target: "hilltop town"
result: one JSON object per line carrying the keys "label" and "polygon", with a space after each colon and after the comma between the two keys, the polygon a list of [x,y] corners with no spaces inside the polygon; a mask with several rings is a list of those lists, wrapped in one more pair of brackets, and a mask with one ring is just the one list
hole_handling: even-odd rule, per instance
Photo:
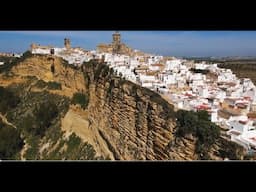
{"label": "hilltop town", "polygon": [[34,44],[31,45],[31,53],[35,54],[52,55],[60,57],[67,61],[71,65],[80,66],[85,62],[92,60],[100,60],[113,69],[116,74],[132,82],[149,89],[158,93],[170,103],[174,105],[176,110],[181,109],[191,111],[197,111],[204,110],[208,112],[210,116],[210,120],[223,128],[223,137],[242,145],[250,153],[256,149],[256,88],[252,81],[248,78],[239,79],[230,69],[219,68],[217,63],[207,63],[203,61],[197,63],[183,59],[178,59],[174,57],[167,57],[145,53],[133,49],[122,43],[120,33],[117,32],[113,34],[113,42],[110,44],[102,44],[98,45],[96,50],[85,50],[81,48],[72,48],[70,39],[64,39],[64,47],[60,48],[49,46],[42,46]]}

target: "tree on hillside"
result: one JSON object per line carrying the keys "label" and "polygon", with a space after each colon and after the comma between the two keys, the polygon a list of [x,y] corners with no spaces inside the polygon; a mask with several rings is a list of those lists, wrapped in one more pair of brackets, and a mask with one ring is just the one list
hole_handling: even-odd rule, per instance
{"label": "tree on hillside", "polygon": [[204,110],[201,110],[197,112],[197,115],[199,120],[203,120],[208,121],[210,116],[209,116],[208,112]]}
{"label": "tree on hillside", "polygon": [[17,105],[20,101],[19,97],[16,95],[11,91],[6,88],[0,86],[0,112],[2,112],[6,113],[8,109],[16,107]]}
{"label": "tree on hillside", "polygon": [[14,157],[22,148],[24,144],[23,140],[21,139],[19,131],[12,127],[6,125],[1,122],[0,125],[0,159],[14,159]]}
{"label": "tree on hillside", "polygon": [[34,113],[34,114],[36,118],[36,122],[37,120],[38,124],[35,130],[35,135],[37,135],[44,136],[46,129],[51,125],[51,121],[55,118],[56,118],[58,114],[58,110],[57,105],[53,102],[50,101],[50,102],[41,103],[40,105],[35,108]]}
{"label": "tree on hillside", "polygon": [[209,116],[207,112],[208,111],[201,111],[197,112],[180,110],[176,113],[177,123],[177,128],[175,133],[177,137],[183,137],[188,134],[192,134],[193,136],[197,138],[196,143],[196,147],[195,152],[200,155],[200,159],[207,159],[209,158],[208,153],[211,148],[213,144],[215,144],[218,139],[220,136],[220,128],[209,120]]}
{"label": "tree on hillside", "polygon": [[76,94],[75,92],[72,98],[72,102],[70,103],[74,104],[78,104],[84,109],[86,109],[89,103],[89,95],[87,94],[85,94],[77,92]]}

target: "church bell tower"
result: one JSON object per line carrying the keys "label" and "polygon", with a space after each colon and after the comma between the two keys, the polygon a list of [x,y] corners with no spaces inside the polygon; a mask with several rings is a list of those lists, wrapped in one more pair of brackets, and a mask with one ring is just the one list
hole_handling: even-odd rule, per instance
{"label": "church bell tower", "polygon": [[120,52],[121,44],[121,35],[118,31],[116,32],[112,35],[113,39],[112,45],[113,47],[113,52],[114,54],[118,54]]}

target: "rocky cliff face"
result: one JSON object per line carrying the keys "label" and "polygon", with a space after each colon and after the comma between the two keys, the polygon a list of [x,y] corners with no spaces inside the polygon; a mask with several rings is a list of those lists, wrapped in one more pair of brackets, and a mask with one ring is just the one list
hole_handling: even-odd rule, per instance
{"label": "rocky cliff face", "polygon": [[[84,64],[81,68],[77,69],[69,66],[60,58],[45,56],[33,56],[12,68],[13,76],[8,79],[0,78],[2,83],[7,86],[12,83],[22,83],[25,77],[30,76],[34,76],[45,81],[55,81],[61,83],[63,90],[47,90],[52,94],[70,97],[77,92],[86,92],[89,96],[89,106],[84,110],[76,106],[69,106],[69,110],[62,117],[58,122],[62,130],[69,133],[73,132],[77,135],[85,142],[87,142],[93,146],[97,155],[107,159],[126,160],[193,160],[198,159],[198,154],[195,153],[195,148],[196,138],[192,137],[177,138],[174,133],[176,128],[175,112],[172,105],[171,105],[159,95],[147,89],[125,80],[115,75],[113,70],[108,68],[105,64],[94,61]],[[216,144],[209,155],[213,159],[223,159],[218,155],[218,150],[223,147],[222,144]],[[50,149],[44,148],[45,151],[49,150],[55,151]]]}
{"label": "rocky cliff face", "polygon": [[128,160],[165,160],[169,159],[180,160],[190,160],[197,159],[197,155],[194,153],[195,149],[195,139],[189,139],[185,138],[177,140],[174,135],[176,123],[175,122],[175,113],[172,106],[168,103],[159,95],[147,89],[141,87],[123,79],[112,75],[113,71],[107,69],[103,64],[92,63],[82,66],[85,73],[85,78],[90,95],[90,102],[88,108],[88,118],[91,128],[98,131],[107,144],[115,159]]}
{"label": "rocky cliff face", "polygon": [[13,67],[11,71],[13,73],[20,78],[28,76],[35,76],[39,79],[43,80],[46,82],[53,81],[58,82],[62,84],[62,90],[58,92],[57,93],[57,94],[61,94],[67,96],[72,97],[73,93],[77,92],[81,92],[85,91],[85,84],[82,72],[78,70],[75,70],[69,66],[61,59],[57,57],[49,56],[35,56],[28,58],[24,61]]}
{"label": "rocky cliff face", "polygon": [[97,84],[92,83],[89,87],[90,95],[90,103],[88,108],[89,114],[88,118],[92,125],[93,129],[98,129],[101,135],[107,142],[116,159],[127,159],[131,160],[136,159],[168,159],[168,154],[166,148],[169,142],[173,140],[173,130],[175,126],[175,122],[171,113],[172,111],[164,108],[158,103],[151,100],[149,96],[144,93],[139,89],[132,90],[134,85],[124,83],[123,85],[119,85],[119,80],[116,80],[111,91],[111,95],[107,95],[106,87],[108,86],[108,83],[100,80]]}

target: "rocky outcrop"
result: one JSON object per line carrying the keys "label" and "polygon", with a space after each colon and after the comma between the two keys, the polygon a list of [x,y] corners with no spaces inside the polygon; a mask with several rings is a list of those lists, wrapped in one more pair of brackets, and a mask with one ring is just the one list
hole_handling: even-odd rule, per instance
{"label": "rocky outcrop", "polygon": [[101,156],[112,159],[112,160],[115,159],[112,154],[112,150],[111,152],[105,141],[100,134],[97,129],[92,129],[89,125],[88,116],[87,111],[82,110],[80,107],[71,105],[68,111],[62,119],[61,122],[61,129],[67,134],[65,135],[69,135],[73,132],[78,136],[85,142],[87,142],[93,146],[96,152],[96,155]]}
{"label": "rocky outcrop", "polygon": [[[126,160],[193,160],[200,159],[200,154],[196,154],[195,150],[196,146],[197,138],[192,136],[180,137],[175,136],[176,123],[174,107],[170,104],[158,94],[148,89],[142,87],[115,75],[113,70],[108,68],[104,63],[91,62],[86,64],[82,68],[84,75],[87,89],[89,93],[88,120],[92,129],[97,130],[106,142],[115,159]],[[212,147],[208,154],[210,159],[223,160],[218,150],[222,149],[226,150],[219,138],[217,143]],[[236,149],[241,152],[241,147]]]}
{"label": "rocky outcrop", "polygon": [[76,92],[81,91],[81,92],[85,91],[85,84],[82,72],[78,70],[74,70],[73,68],[69,67],[67,63],[63,60],[61,58],[50,56],[34,56],[28,58],[22,62],[12,68],[11,72],[21,77],[31,76],[35,76],[39,79],[43,80],[46,82],[53,81],[61,83],[62,87],[62,91],[53,91],[54,93],[61,94],[67,96],[72,97],[73,93]]}
{"label": "rocky outcrop", "polygon": [[[99,131],[108,144],[116,159],[125,160],[142,160],[191,159],[195,159],[194,150],[194,145],[189,141],[185,139],[179,143],[170,148],[170,143],[175,143],[174,128],[175,130],[175,118],[173,108],[173,106],[168,103],[159,95],[149,90],[110,74],[110,70],[104,69],[103,64],[88,64],[83,67],[88,85],[90,100],[88,108],[88,119],[94,129]],[[102,68],[101,72],[98,71]]]}

